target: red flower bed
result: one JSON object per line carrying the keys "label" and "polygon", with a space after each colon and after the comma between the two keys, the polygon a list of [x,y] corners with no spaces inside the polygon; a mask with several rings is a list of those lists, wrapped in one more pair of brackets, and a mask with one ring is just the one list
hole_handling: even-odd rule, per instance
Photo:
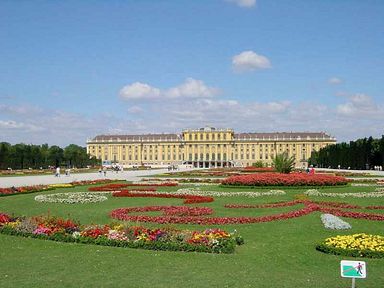
{"label": "red flower bed", "polygon": [[108,235],[110,228],[108,225],[103,225],[105,226],[98,226],[90,227],[86,229],[81,232],[81,236],[85,237],[89,237],[95,239],[99,237],[100,236]]}
{"label": "red flower bed", "polygon": [[[274,203],[257,205],[239,205],[231,204],[225,205],[226,208],[269,208],[291,206],[299,204],[305,204],[304,208],[289,212],[257,217],[203,217],[203,215],[207,215],[213,212],[211,208],[194,207],[194,208],[179,206],[154,206],[140,207],[120,208],[112,211],[109,215],[113,218],[126,221],[130,221],[149,222],[165,224],[171,223],[174,224],[189,224],[212,225],[235,224],[244,224],[275,221],[304,216],[316,211],[333,214],[337,216],[362,219],[380,221],[384,221],[384,214],[374,214],[359,212],[351,212],[329,207],[336,207],[357,209],[362,207],[355,205],[351,205],[343,203],[329,202],[319,202],[315,203],[308,200],[295,200],[291,201]],[[165,216],[128,215],[133,212],[147,212],[149,211],[164,211]]]}
{"label": "red flower bed", "polygon": [[[364,208],[358,205],[355,205],[346,203],[338,202],[328,202],[318,201],[314,201],[312,202],[318,204],[321,206],[326,206],[334,208],[338,208],[353,209],[362,209]],[[368,207],[365,208],[369,209]]]}
{"label": "red flower bed", "polygon": [[4,213],[0,213],[0,225],[4,223],[8,223],[10,220],[10,216]]}
{"label": "red flower bed", "polygon": [[302,200],[292,200],[294,201],[280,202],[272,203],[255,205],[237,204],[227,204],[223,206],[226,208],[270,208],[281,207],[294,206],[301,203],[310,203],[310,201]]}
{"label": "red flower bed", "polygon": [[0,188],[0,195],[8,195],[24,193],[29,193],[42,191],[46,190],[50,190],[52,188],[50,188],[46,185],[36,185],[34,186],[28,186],[16,187],[4,188]]}
{"label": "red flower bed", "polygon": [[[126,221],[150,222],[164,224],[188,224],[211,225],[236,224],[244,224],[264,222],[287,219],[304,216],[316,210],[317,206],[309,203],[305,208],[294,211],[272,215],[257,217],[204,217],[196,216],[155,216],[133,215],[127,215],[132,212],[157,211],[165,210],[170,206],[151,206],[143,207],[121,208],[113,210],[110,215],[113,218]],[[204,209],[210,209],[209,207]]]}
{"label": "red flower bed", "polygon": [[112,182],[117,180],[103,179],[97,179],[95,180],[90,180],[74,181],[69,184],[72,184],[74,186],[82,186],[86,185],[101,184]]}
{"label": "red flower bed", "polygon": [[384,210],[384,206],[369,206],[365,207],[365,209],[380,210]]}
{"label": "red flower bed", "polygon": [[206,196],[190,195],[167,194],[157,193],[138,193],[127,190],[122,190],[122,191],[111,194],[115,197],[145,197],[166,198],[170,198],[185,199],[184,204],[205,203],[214,201],[213,197]]}
{"label": "red flower bed", "polygon": [[384,214],[375,214],[360,212],[356,212],[344,211],[337,209],[328,208],[320,207],[319,210],[324,213],[327,213],[332,214],[336,216],[352,218],[379,221],[384,221]]}
{"label": "red flower bed", "polygon": [[320,174],[315,174],[311,175],[304,173],[293,173],[289,174],[275,173],[263,173],[261,174],[254,174],[233,176],[229,177],[222,181],[223,185],[253,186],[328,186],[343,185],[347,184],[349,180],[343,177]]}

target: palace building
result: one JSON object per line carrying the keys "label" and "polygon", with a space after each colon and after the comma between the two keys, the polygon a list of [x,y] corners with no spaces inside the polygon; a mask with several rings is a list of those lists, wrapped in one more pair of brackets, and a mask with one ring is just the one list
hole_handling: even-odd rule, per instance
{"label": "palace building", "polygon": [[211,127],[183,130],[181,134],[154,134],[132,135],[99,135],[92,139],[87,141],[87,152],[106,163],[118,163],[126,167],[144,165],[153,167],[175,165],[189,165],[202,168],[217,167],[248,166],[258,161],[262,161],[266,165],[270,166],[275,156],[286,151],[289,156],[294,156],[296,160],[295,167],[305,167],[312,152],[328,145],[336,143],[336,139],[323,132],[288,132],[266,133],[235,133],[233,129],[218,129]]}

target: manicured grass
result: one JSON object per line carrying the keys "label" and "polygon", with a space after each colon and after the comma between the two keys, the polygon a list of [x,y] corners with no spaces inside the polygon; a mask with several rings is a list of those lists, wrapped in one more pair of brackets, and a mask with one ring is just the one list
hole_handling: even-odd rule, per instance
{"label": "manicured grass", "polygon": [[[52,282],[57,287],[259,287],[350,287],[351,280],[340,278],[340,260],[351,258],[324,254],[315,250],[315,245],[327,237],[364,232],[383,235],[383,222],[346,218],[342,218],[352,225],[352,229],[340,231],[326,230],[320,220],[320,211],[303,217],[272,222],[244,225],[223,225],[219,227],[229,231],[237,230],[245,239],[245,245],[237,247],[235,254],[226,255],[138,250],[48,241],[10,236],[0,234],[0,257],[2,265],[0,276],[0,287],[35,287],[52,286]],[[157,205],[183,205],[181,199],[137,198],[110,198],[105,202],[90,204],[57,204],[39,203],[34,200],[35,195],[79,191],[87,191],[87,186],[0,198],[0,212],[14,213],[16,215],[37,215],[49,212],[52,215],[75,218],[83,223],[108,223],[113,221],[107,215],[113,209],[121,207]],[[302,194],[307,189],[286,189],[279,187],[288,194],[280,196],[267,196],[255,198],[239,197],[216,197],[214,202],[196,205],[215,209],[215,216],[258,216],[278,213],[300,209],[300,205],[291,207],[254,209],[226,209],[223,204],[257,204],[293,200],[297,194]],[[384,282],[384,259],[362,259],[367,262],[368,278],[363,280],[357,280],[357,287],[381,287]],[[383,198],[339,198],[311,197],[316,201],[346,202],[363,206],[374,205],[383,205]],[[350,187],[324,188],[320,192],[354,192],[373,191],[374,187]],[[226,191],[265,191],[265,189],[222,188],[215,186],[201,186],[202,190]],[[177,225],[177,227],[200,230],[206,227],[195,225]],[[183,187],[160,187],[159,191],[174,191]],[[366,210],[370,213],[384,213],[383,210]],[[144,224],[153,227],[158,224]]]}

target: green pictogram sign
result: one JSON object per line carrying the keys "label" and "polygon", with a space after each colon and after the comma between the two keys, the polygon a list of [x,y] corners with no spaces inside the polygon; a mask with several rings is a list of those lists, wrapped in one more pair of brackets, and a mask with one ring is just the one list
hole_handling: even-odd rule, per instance
{"label": "green pictogram sign", "polygon": [[342,277],[351,278],[366,278],[366,263],[363,261],[354,261],[342,260],[340,264],[341,268],[341,275]]}

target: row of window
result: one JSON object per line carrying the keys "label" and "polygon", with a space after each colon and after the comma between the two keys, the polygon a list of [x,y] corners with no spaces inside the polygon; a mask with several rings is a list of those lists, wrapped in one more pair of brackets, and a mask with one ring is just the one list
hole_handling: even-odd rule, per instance
{"label": "row of window", "polygon": [[196,141],[200,140],[201,141],[206,140],[210,140],[214,141],[218,140],[219,141],[223,140],[227,140],[227,134],[215,133],[209,134],[211,133],[200,133],[198,134],[189,134],[185,135],[187,141],[190,140],[190,141],[194,140]]}

